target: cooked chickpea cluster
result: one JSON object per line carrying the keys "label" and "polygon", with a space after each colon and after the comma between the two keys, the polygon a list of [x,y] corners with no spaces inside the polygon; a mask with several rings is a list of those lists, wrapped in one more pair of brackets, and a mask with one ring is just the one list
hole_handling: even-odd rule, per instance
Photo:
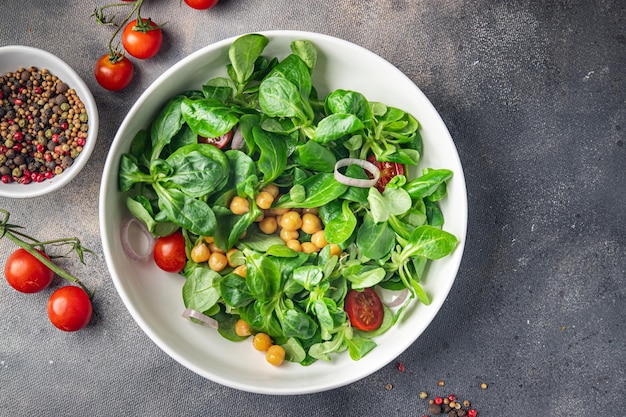
{"label": "cooked chickpea cluster", "polygon": [[[265,353],[267,362],[275,366],[280,366],[283,362],[285,358],[285,350],[282,346],[274,344],[270,336],[265,333],[260,332],[255,334],[252,340],[253,347],[257,350]],[[235,333],[239,336],[246,337],[251,335],[250,325],[240,318],[236,323],[235,328]]]}
{"label": "cooked chickpea cluster", "polygon": [[[324,232],[317,208],[305,209],[284,209],[270,208],[279,195],[279,188],[275,185],[271,184],[263,188],[256,198],[256,205],[264,211],[257,221],[260,229],[263,233],[270,234],[278,233],[280,237],[288,247],[297,252],[311,253],[318,252],[328,245]],[[247,199],[236,196],[231,200],[230,209],[234,214],[244,214],[250,209]],[[331,255],[341,255],[341,248],[335,244],[330,244]],[[310,236],[310,240],[300,242],[300,231]]]}
{"label": "cooked chickpea cluster", "polygon": [[[278,234],[288,247],[297,252],[316,253],[329,245],[325,237],[322,221],[319,217],[317,208],[305,209],[296,209],[272,208],[273,203],[279,196],[279,189],[275,184],[270,184],[262,189],[256,197],[256,204],[264,213],[256,221],[261,231],[266,234]],[[194,262],[199,263],[207,262],[209,267],[216,272],[221,272],[227,267],[233,268],[232,272],[244,278],[246,277],[246,265],[237,260],[238,249],[233,248],[226,252],[218,247],[212,237],[204,237],[191,250],[190,257]],[[282,346],[273,344],[271,337],[261,332],[254,335],[252,342],[255,349],[266,353],[266,361],[275,366],[281,365],[285,358],[285,351]],[[229,208],[233,214],[242,215],[250,210],[249,200],[235,195],[230,202]],[[252,335],[250,325],[240,318],[235,325],[235,332],[238,336],[247,337]],[[330,256],[339,256],[343,252],[337,244],[330,244]],[[301,233],[311,238],[301,242]]]}

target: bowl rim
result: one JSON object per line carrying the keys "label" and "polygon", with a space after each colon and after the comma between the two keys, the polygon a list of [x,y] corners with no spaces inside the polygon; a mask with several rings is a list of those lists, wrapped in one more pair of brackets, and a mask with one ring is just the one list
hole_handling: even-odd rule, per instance
{"label": "bowl rim", "polygon": [[[220,40],[203,47],[180,60],[153,81],[132,106],[119,128],[113,142],[105,164],[104,174],[109,173],[117,164],[115,153],[122,146],[122,133],[127,129],[132,117],[162,83],[175,72],[200,56],[214,50],[219,50],[241,36],[248,33],[258,33],[269,37],[271,42],[272,37],[309,38],[321,39],[333,44],[338,43],[346,47],[355,48],[360,52],[376,58],[407,80],[422,97],[438,118],[434,122],[447,133],[456,152],[452,156],[460,170],[454,172],[458,188],[457,192],[462,194],[461,205],[455,208],[462,219],[460,233],[456,233],[459,243],[455,250],[454,263],[450,270],[451,279],[448,286],[440,288],[445,300],[449,293],[458,273],[464,250],[467,233],[467,192],[464,174],[459,156],[448,130],[436,109],[415,83],[391,63],[368,49],[343,39],[315,32],[292,30],[270,30],[263,31],[247,32]],[[379,363],[377,367],[350,377],[342,377],[331,383],[322,386],[318,385],[307,388],[297,387],[285,387],[277,393],[272,387],[262,387],[249,382],[237,381],[200,369],[191,361],[155,333],[125,290],[122,283],[111,267],[114,260],[109,248],[110,244],[106,224],[107,217],[106,202],[110,197],[107,193],[111,183],[117,180],[107,175],[103,175],[100,196],[100,223],[105,259],[115,286],[126,307],[135,321],[148,337],[162,350],[178,362],[190,370],[212,381],[228,387],[253,393],[275,395],[300,395],[326,391],[353,383],[379,370],[396,357],[386,358],[386,362]],[[401,353],[418,339],[421,334],[440,310],[443,301],[438,305],[431,304],[430,308],[436,309],[428,323],[400,352]]]}
{"label": "bowl rim", "polygon": [[[51,179],[47,179],[40,183],[20,184],[13,182],[9,184],[0,184],[0,196],[4,197],[20,199],[38,197],[60,189],[72,181],[87,164],[95,148],[99,127],[99,115],[97,105],[92,93],[87,85],[77,72],[66,62],[55,54],[39,48],[14,44],[12,45],[0,46],[0,56],[7,54],[15,54],[28,55],[28,59],[44,60],[50,62],[44,66],[34,63],[30,65],[41,69],[45,68],[65,82],[75,91],[83,103],[89,117],[89,129],[86,144],[80,154],[69,168],[60,175],[56,175]],[[27,67],[19,64],[14,70]],[[63,75],[59,74],[60,71],[66,73]],[[54,67],[54,70],[50,69],[50,65]]]}

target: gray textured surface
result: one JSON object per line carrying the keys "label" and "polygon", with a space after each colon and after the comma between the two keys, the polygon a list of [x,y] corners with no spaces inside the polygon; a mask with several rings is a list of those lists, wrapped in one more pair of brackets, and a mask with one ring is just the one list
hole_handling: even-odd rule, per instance
{"label": "gray textured surface", "polygon": [[[71,267],[97,289],[100,320],[79,333],[65,334],[51,327],[44,312],[48,294],[22,295],[0,282],[0,416],[143,416],[206,415],[422,416],[427,409],[417,395],[422,388],[434,393],[453,392],[474,402],[481,416],[614,416],[626,393],[625,346],[626,153],[624,142],[626,123],[626,13],[623,1],[506,2],[482,0],[278,1],[224,0],[211,11],[196,12],[173,0],[148,0],[143,13],[167,22],[164,49],[152,60],[140,63],[134,84],[122,93],[110,93],[98,87],[92,75],[94,61],[104,53],[109,30],[90,24],[89,13],[106,1],[4,0],[0,6],[0,45],[23,44],[50,50],[72,65],[90,86],[100,109],[101,123],[97,147],[82,175],[56,195],[25,200],[0,199],[0,206],[40,238],[78,235],[86,246],[100,251],[97,198],[103,164],[117,128],[135,99],[161,73],[183,57],[214,41],[247,32],[274,29],[296,29],[320,32],[346,39],[369,49],[395,64],[423,90],[444,118],[458,147],[467,180],[470,212],[468,240],[459,275],[446,303],[428,330],[399,359],[407,369],[400,373],[393,363],[355,384],[328,392],[297,397],[271,397],[240,392],[208,381],[185,369],[157,348],[133,321],[112,285],[103,259],[89,259],[87,268]],[[0,259],[5,259],[14,247],[5,239],[0,241]],[[440,378],[447,382],[442,390],[435,386]],[[490,384],[487,390],[478,389],[480,381]]]}

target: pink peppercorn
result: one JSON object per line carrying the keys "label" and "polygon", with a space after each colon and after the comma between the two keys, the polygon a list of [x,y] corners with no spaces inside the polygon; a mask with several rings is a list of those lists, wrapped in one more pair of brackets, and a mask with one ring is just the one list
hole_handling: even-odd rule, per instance
{"label": "pink peppercorn", "polygon": [[477,410],[473,409],[469,409],[467,412],[467,416],[470,417],[476,417],[477,415]]}
{"label": "pink peppercorn", "polygon": [[438,396],[434,399],[435,404],[440,405],[443,403],[443,398]]}

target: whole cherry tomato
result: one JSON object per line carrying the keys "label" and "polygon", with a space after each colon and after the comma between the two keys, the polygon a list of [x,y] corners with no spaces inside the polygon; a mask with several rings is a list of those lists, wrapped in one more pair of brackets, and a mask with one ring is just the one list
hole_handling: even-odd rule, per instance
{"label": "whole cherry tomato", "polygon": [[153,57],[161,48],[163,36],[162,31],[157,24],[149,19],[141,19],[141,25],[136,19],[131,21],[125,26],[121,37],[123,46],[128,53],[134,57],[140,59],[147,59]]}
{"label": "whole cherry tomato", "polygon": [[397,175],[404,175],[405,170],[403,165],[398,163],[385,161],[384,162],[378,161],[374,155],[370,155],[367,160],[377,166],[380,171],[380,175],[379,179],[375,185],[376,188],[382,193],[389,182]]}
{"label": "whole cherry tomato", "polygon": [[[4,273],[7,281],[15,290],[25,293],[33,293],[38,292],[48,287],[54,278],[54,272],[32,255],[24,249],[19,248],[10,255],[6,261]],[[40,251],[37,251],[46,258],[50,259],[47,255]]]}
{"label": "whole cherry tomato", "polygon": [[181,232],[178,231],[168,236],[160,237],[156,240],[153,250],[153,256],[156,264],[163,270],[169,272],[177,273],[183,270],[187,261],[184,238]]}
{"label": "whole cherry tomato", "polygon": [[345,299],[344,308],[352,326],[360,330],[367,331],[372,331],[378,329],[381,325],[383,320],[384,312],[382,303],[377,293],[372,288],[366,288],[362,291],[350,290]]}
{"label": "whole cherry tomato", "polygon": [[92,315],[92,304],[90,299],[86,292],[81,288],[76,286],[65,286],[55,290],[49,299],[47,307],[47,311],[49,319],[54,326],[64,331],[71,332],[79,330],[85,327],[91,319]]}
{"label": "whole cherry tomato", "polygon": [[218,3],[218,0],[184,0],[187,5],[194,9],[201,10],[209,9],[210,8],[214,6]]}
{"label": "whole cherry tomato", "polygon": [[97,81],[103,88],[113,91],[118,91],[126,87],[132,80],[134,71],[132,62],[126,57],[116,57],[111,60],[111,54],[105,54],[97,62],[95,67],[94,74]]}

